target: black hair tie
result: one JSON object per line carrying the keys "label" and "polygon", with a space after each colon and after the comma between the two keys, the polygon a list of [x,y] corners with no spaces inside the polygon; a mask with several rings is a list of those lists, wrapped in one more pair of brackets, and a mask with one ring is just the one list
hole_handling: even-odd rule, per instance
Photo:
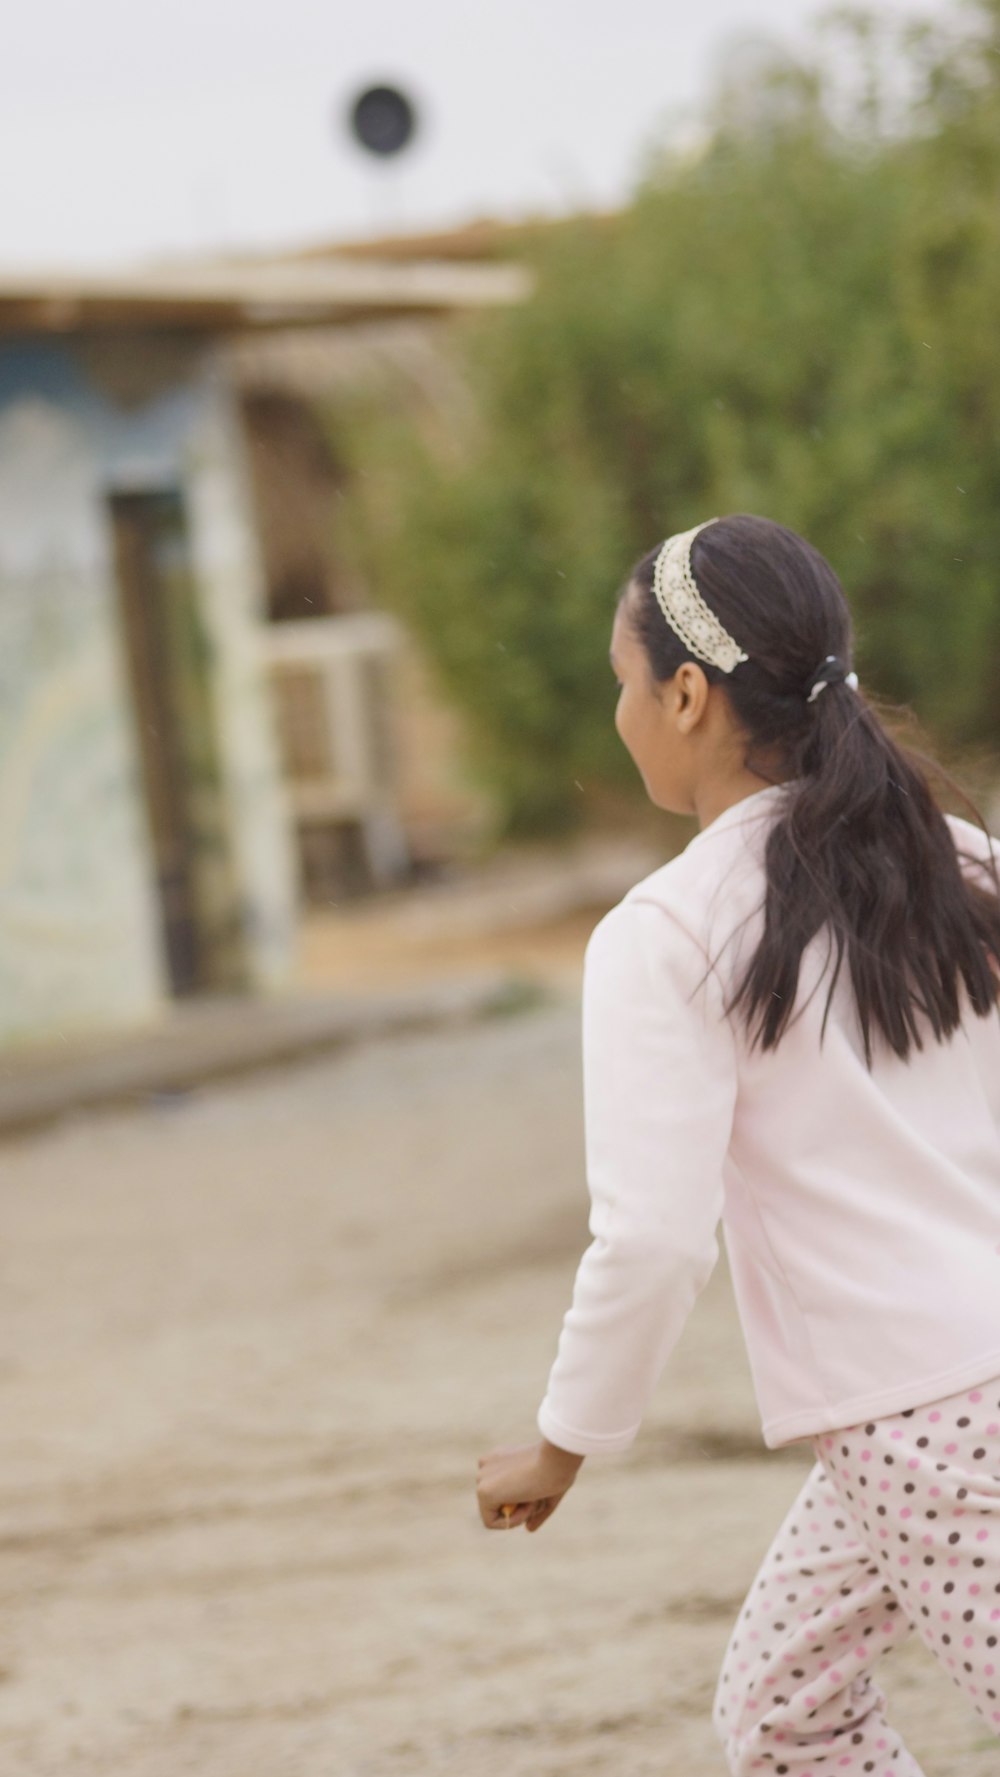
{"label": "black hair tie", "polygon": [[846,683],[855,691],[859,685],[856,673],[848,669],[837,655],[828,655],[801,688],[806,701],[812,703],[827,686]]}

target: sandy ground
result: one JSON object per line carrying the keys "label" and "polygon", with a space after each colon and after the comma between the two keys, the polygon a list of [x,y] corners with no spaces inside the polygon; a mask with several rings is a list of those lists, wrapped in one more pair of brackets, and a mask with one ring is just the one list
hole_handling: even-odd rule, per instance
{"label": "sandy ground", "polygon": [[[477,1452],[534,1436],[533,1420],[586,1229],[581,1150],[578,983],[549,1005],[466,1030],[403,1037],[198,1093],[174,1106],[91,1115],[4,1145],[0,1160],[4,1257],[0,1375],[0,1773],[12,1777],[570,1777],[723,1777],[708,1715],[718,1662],[743,1592],[807,1465],[804,1455],[764,1452],[724,1275],[716,1272],[630,1455],[589,1461],[561,1509],[536,1537],[481,1529],[472,1490]],[[899,1654],[888,1687],[932,1777],[997,1777],[1000,1749],[933,1661],[915,1646]]]}
{"label": "sandy ground", "polygon": [[444,879],[343,904],[334,911],[309,905],[301,914],[297,933],[296,984],[301,991],[372,994],[425,980],[499,968],[535,980],[578,981],[585,943],[599,917],[636,882],[664,862],[687,836],[687,823],[669,825],[662,817],[658,830],[583,835],[575,843],[510,845],[476,867],[465,866]]}

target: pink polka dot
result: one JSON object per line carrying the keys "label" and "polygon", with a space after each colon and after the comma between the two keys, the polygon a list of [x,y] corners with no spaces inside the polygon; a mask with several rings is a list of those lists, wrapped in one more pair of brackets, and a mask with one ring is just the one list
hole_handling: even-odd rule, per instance
{"label": "pink polka dot", "polygon": [[910,1470],[915,1470],[919,1468],[920,1464],[918,1458],[910,1458],[907,1465]]}
{"label": "pink polka dot", "polygon": [[953,1442],[945,1445],[945,1453],[949,1455],[954,1455],[958,1449],[958,1444]]}
{"label": "pink polka dot", "polygon": [[904,1507],[900,1514],[902,1519],[909,1519],[912,1515],[912,1509],[908,1507]]}
{"label": "pink polka dot", "polygon": [[985,1529],[978,1531],[976,1540],[981,1542],[988,1539],[988,1531]]}
{"label": "pink polka dot", "polygon": [[936,1423],[940,1421],[941,1415],[939,1411],[932,1411],[929,1415],[929,1422]]}
{"label": "pink polka dot", "polygon": [[969,1401],[973,1403],[977,1403],[981,1401],[983,1397],[980,1391],[977,1390],[970,1393],[968,1397]]}
{"label": "pink polka dot", "polygon": [[904,1434],[901,1429],[895,1429],[891,1435],[893,1440],[900,1440]]}
{"label": "pink polka dot", "polygon": [[861,1460],[867,1462],[871,1460],[872,1454],[870,1450],[865,1450],[861,1452]]}

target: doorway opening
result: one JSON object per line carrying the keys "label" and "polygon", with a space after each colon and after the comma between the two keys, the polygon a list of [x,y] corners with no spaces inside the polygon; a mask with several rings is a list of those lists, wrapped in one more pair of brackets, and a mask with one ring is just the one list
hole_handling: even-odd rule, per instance
{"label": "doorway opening", "polygon": [[177,998],[209,992],[244,991],[249,985],[238,885],[228,832],[212,692],[212,645],[199,611],[184,504],[179,488],[111,493],[109,497],[122,632],[156,877],[163,950],[171,994]]}

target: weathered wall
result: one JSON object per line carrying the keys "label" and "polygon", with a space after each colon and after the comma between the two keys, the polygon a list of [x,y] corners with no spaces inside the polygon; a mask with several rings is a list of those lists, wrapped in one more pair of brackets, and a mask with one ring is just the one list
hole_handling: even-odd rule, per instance
{"label": "weathered wall", "polygon": [[299,886],[293,825],[282,778],[274,707],[266,662],[258,641],[267,618],[265,580],[258,547],[244,434],[226,377],[212,370],[206,400],[186,454],[184,474],[191,521],[195,566],[202,591],[205,620],[214,646],[220,744],[237,875],[242,887],[241,915],[247,938],[250,981],[260,990],[276,990],[286,983],[294,966]]}
{"label": "weathered wall", "polygon": [[162,1012],[167,992],[140,763],[118,620],[112,533],[105,503],[109,491],[179,484],[187,501],[200,599],[212,641],[221,751],[252,979],[265,987],[282,979],[290,962],[294,922],[295,882],[267,697],[254,646],[263,592],[249,521],[240,441],[224,386],[189,347],[108,341],[101,345],[0,342],[0,1039],[138,1023]]}

